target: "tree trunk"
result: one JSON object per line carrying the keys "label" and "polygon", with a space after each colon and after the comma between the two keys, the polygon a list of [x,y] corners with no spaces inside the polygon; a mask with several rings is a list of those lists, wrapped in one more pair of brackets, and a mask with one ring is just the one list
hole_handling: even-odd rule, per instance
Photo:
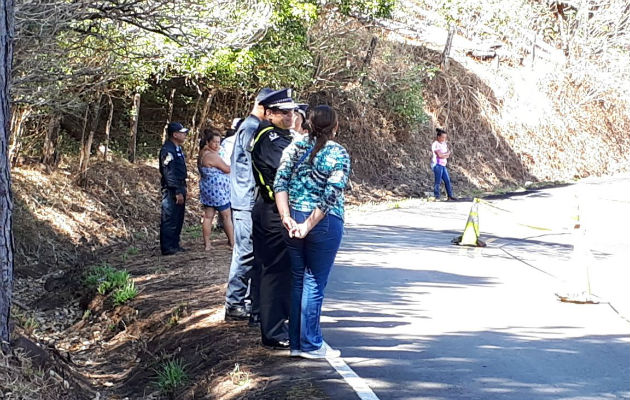
{"label": "tree trunk", "polygon": [[111,95],[108,94],[109,112],[108,119],[106,124],[105,133],[105,140],[103,152],[103,161],[107,161],[107,157],[108,155],[110,138],[111,126],[113,118],[114,107]]}
{"label": "tree trunk", "polygon": [[80,165],[79,178],[79,184],[83,186],[87,185],[87,174],[92,144],[95,132],[97,130],[100,117],[100,113],[102,100],[102,95],[99,95],[98,100],[93,104],[92,115],[92,120],[91,127],[89,132],[88,137],[81,152],[82,158]]}
{"label": "tree trunk", "polygon": [[216,90],[212,89],[208,94],[202,110],[201,115],[199,126],[199,132],[203,132],[206,127],[207,123],[207,119],[210,109],[211,106],[213,102],[214,95],[216,94]]}
{"label": "tree trunk", "polygon": [[213,101],[214,96],[217,90],[213,89],[209,91],[207,96],[202,110],[199,124],[199,128],[193,132],[193,136],[189,142],[189,148],[191,149],[188,154],[194,154],[194,150],[197,145],[200,135],[206,127],[206,122],[209,111]]}
{"label": "tree trunk", "polygon": [[50,119],[44,142],[43,152],[41,162],[45,165],[49,167],[53,167],[55,163],[56,155],[56,148],[57,138],[59,133],[60,123],[61,117],[54,115]]}
{"label": "tree trunk", "polygon": [[370,42],[368,50],[365,57],[363,61],[362,74],[361,83],[363,84],[368,74],[369,67],[370,67],[373,55],[376,48],[377,43],[378,39],[376,36],[373,36]]}
{"label": "tree trunk", "polygon": [[87,126],[89,116],[89,112],[90,106],[86,104],[84,117],[83,122],[81,138],[80,146],[79,169],[80,172],[83,168],[84,156],[83,151],[84,153],[85,146]]}
{"label": "tree trunk", "polygon": [[163,130],[162,137],[162,142],[163,144],[166,140],[167,134],[167,128],[170,123],[172,119],[173,110],[174,104],[174,98],[176,91],[176,89],[172,89],[171,92],[168,105],[168,111],[167,120]]}
{"label": "tree trunk", "polygon": [[441,60],[440,64],[442,68],[442,70],[447,71],[449,67],[449,61],[452,44],[453,37],[455,32],[455,27],[452,23],[449,26],[448,34],[446,42],[445,47],[441,56]]}
{"label": "tree trunk", "polygon": [[12,125],[10,133],[12,133],[12,143],[10,147],[9,154],[10,165],[14,165],[17,163],[22,146],[22,134],[25,120],[30,116],[31,109],[28,107],[14,110],[12,120]]}
{"label": "tree trunk", "polygon": [[140,102],[141,97],[140,93],[135,93],[133,101],[133,105],[131,113],[131,123],[129,137],[130,135],[129,144],[129,161],[135,164],[136,158],[136,154],[137,132],[139,116]]}
{"label": "tree trunk", "polygon": [[199,111],[199,107],[201,100],[203,96],[203,93],[197,84],[193,82],[198,94],[198,97],[195,104],[193,116],[192,118],[190,131],[192,135],[188,140],[184,147],[188,156],[193,153],[197,139],[199,136],[199,131],[197,125],[197,116]]}
{"label": "tree trunk", "polygon": [[533,71],[536,58],[537,35],[535,31],[532,36],[532,40],[531,57],[531,68]]}
{"label": "tree trunk", "polygon": [[9,323],[12,298],[13,276],[14,248],[12,229],[12,211],[13,207],[11,187],[10,168],[8,154],[8,145],[10,134],[10,114],[9,99],[11,72],[13,53],[14,23],[14,0],[0,0],[0,346],[5,352],[9,350],[10,329]]}

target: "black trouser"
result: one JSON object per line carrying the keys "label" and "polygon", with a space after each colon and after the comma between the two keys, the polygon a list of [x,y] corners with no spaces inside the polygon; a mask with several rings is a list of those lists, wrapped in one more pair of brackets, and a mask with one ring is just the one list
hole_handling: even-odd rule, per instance
{"label": "black trouser", "polygon": [[185,204],[177,205],[174,191],[163,189],[162,192],[161,213],[160,234],[160,243],[161,251],[163,254],[174,253],[180,246],[180,236],[184,219]]}
{"label": "black trouser", "polygon": [[290,305],[290,292],[291,284],[290,261],[283,236],[283,228],[275,203],[266,202],[260,197],[256,203],[252,212],[254,254],[260,269],[260,311],[261,331],[263,342],[288,340],[288,320]]}

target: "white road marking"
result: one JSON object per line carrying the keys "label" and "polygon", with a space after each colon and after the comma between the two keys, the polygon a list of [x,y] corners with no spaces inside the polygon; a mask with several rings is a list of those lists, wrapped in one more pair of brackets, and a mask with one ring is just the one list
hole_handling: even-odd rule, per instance
{"label": "white road marking", "polygon": [[[329,363],[343,378],[353,389],[361,400],[379,400],[379,399],[365,381],[354,372],[345,362],[341,357],[337,358],[326,358]],[[328,344],[324,342],[324,346],[328,346]]]}

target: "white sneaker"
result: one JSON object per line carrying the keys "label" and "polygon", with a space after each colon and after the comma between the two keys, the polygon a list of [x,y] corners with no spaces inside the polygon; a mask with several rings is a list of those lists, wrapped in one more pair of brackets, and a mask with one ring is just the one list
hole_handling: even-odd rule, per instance
{"label": "white sneaker", "polygon": [[341,353],[340,351],[332,348],[326,344],[319,348],[319,349],[311,351],[305,352],[303,351],[298,355],[304,358],[311,359],[337,358],[340,357]]}
{"label": "white sneaker", "polygon": [[299,350],[290,350],[290,357],[297,357],[301,355],[301,351]]}

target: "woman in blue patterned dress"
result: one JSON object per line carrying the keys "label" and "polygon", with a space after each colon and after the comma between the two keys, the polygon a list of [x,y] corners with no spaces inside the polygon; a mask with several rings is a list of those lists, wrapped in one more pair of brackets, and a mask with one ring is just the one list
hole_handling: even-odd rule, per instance
{"label": "woman in blue patterned dress", "polygon": [[330,106],[320,105],[309,112],[309,134],[293,142],[284,150],[274,183],[275,200],[286,231],[285,239],[291,263],[292,285],[289,324],[289,336],[291,355],[307,358],[325,358],[340,357],[340,352],[325,345],[320,328],[320,317],[325,289],[343,233],[344,203],[344,192],[349,176],[351,161],[345,148],[332,140],[336,135],[338,124],[336,112]]}
{"label": "woman in blue patterned dress", "polygon": [[204,240],[205,250],[210,250],[211,246],[211,235],[213,218],[215,214],[215,210],[219,212],[223,218],[223,228],[228,239],[230,247],[233,247],[234,237],[231,215],[230,200],[230,181],[229,179],[230,167],[223,161],[219,152],[220,146],[221,134],[217,130],[208,129],[204,131],[204,135],[200,141],[200,148],[198,160],[198,167],[200,175],[200,199],[201,203],[204,208],[204,214],[202,222],[202,231]]}

